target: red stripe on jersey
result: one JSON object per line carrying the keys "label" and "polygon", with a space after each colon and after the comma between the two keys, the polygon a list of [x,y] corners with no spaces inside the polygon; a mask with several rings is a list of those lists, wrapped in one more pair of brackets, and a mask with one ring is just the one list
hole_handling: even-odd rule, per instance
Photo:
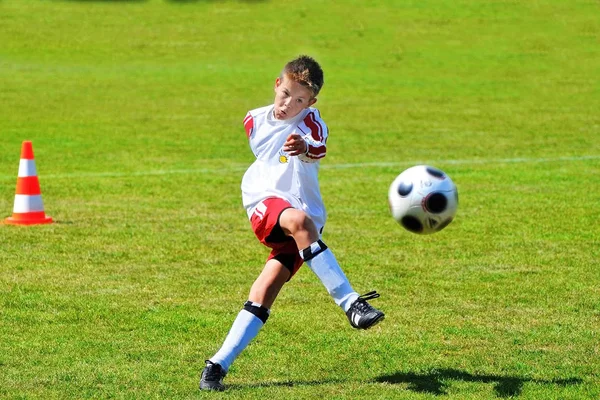
{"label": "red stripe on jersey", "polygon": [[315,146],[309,145],[307,154],[306,154],[308,158],[315,159],[319,159],[325,157],[326,151],[326,147],[325,145],[319,146]]}
{"label": "red stripe on jersey", "polygon": [[[312,117],[315,123],[318,125],[321,139],[321,141],[326,142],[326,138],[324,136],[324,132],[325,134],[322,124],[318,121],[320,121],[320,115],[318,120],[316,114],[315,115],[314,112]],[[318,111],[317,112],[318,114]]]}
{"label": "red stripe on jersey", "polygon": [[244,127],[246,131],[247,137],[250,138],[253,128],[253,119],[251,115],[249,113],[244,120]]}
{"label": "red stripe on jersey", "polygon": [[317,124],[314,119],[314,114],[315,113],[311,112],[304,118],[304,122],[306,125],[311,131],[311,135],[314,140],[318,141],[322,141],[322,130],[320,124]]}

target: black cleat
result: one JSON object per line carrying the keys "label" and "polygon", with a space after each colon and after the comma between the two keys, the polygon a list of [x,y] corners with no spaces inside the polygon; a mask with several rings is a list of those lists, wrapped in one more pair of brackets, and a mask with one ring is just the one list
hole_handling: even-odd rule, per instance
{"label": "black cleat", "polygon": [[223,391],[225,387],[222,382],[223,378],[226,376],[226,372],[223,369],[220,364],[213,363],[209,360],[206,360],[206,365],[202,372],[200,382],[200,390],[208,390]]}
{"label": "black cleat", "polygon": [[370,292],[360,296],[350,307],[346,314],[351,325],[353,327],[357,329],[368,329],[375,325],[385,318],[385,314],[371,306],[366,300],[377,298],[381,296],[375,291]]}

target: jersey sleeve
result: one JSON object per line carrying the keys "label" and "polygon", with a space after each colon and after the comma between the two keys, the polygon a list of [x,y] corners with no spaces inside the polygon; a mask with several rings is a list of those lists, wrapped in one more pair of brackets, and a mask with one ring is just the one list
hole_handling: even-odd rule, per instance
{"label": "jersey sleeve", "polygon": [[252,115],[251,115],[249,111],[243,121],[243,123],[246,133],[248,140],[251,136],[254,132],[254,119]]}
{"label": "jersey sleeve", "polygon": [[298,156],[301,161],[311,163],[316,162],[325,157],[326,153],[326,143],[328,136],[328,129],[325,123],[321,118],[318,110],[312,109],[303,120],[302,126],[307,129],[300,129],[305,133],[303,137],[307,144],[307,152]]}

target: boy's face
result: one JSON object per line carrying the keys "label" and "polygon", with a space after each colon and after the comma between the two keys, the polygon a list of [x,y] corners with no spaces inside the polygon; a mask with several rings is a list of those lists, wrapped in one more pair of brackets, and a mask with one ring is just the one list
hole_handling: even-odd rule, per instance
{"label": "boy's face", "polygon": [[303,110],[307,108],[316,102],[316,98],[313,98],[312,93],[309,89],[284,75],[283,79],[278,77],[275,83],[275,88],[274,115],[276,119],[284,120],[292,118],[298,115]]}

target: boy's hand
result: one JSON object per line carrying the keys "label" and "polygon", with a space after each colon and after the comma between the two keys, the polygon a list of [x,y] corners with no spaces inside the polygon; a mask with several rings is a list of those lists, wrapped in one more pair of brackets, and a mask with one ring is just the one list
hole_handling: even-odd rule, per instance
{"label": "boy's hand", "polygon": [[304,139],[300,135],[296,133],[291,133],[287,138],[285,144],[284,142],[283,150],[291,156],[295,156],[306,153],[307,149],[307,145]]}

